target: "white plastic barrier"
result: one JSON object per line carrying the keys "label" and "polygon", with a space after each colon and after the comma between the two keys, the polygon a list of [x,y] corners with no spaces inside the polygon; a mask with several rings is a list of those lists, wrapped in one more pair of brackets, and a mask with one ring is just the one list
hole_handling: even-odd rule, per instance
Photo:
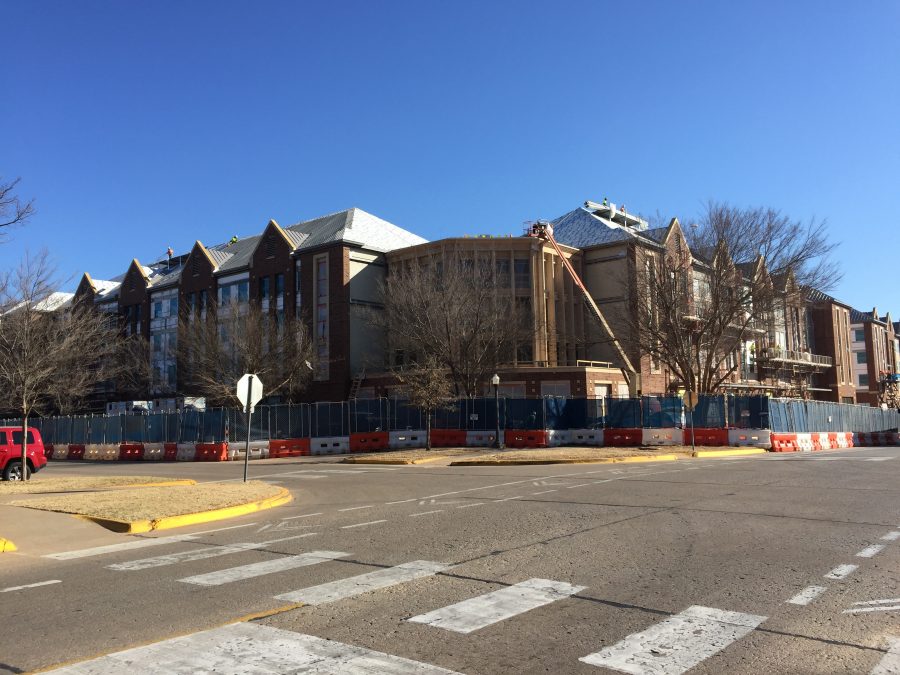
{"label": "white plastic barrier", "polygon": [[160,443],[144,443],[143,460],[146,461],[161,461],[164,457],[164,444]]}
{"label": "white plastic barrier", "polygon": [[[466,440],[466,447],[493,447],[495,440],[495,431],[467,431]],[[503,442],[504,434],[503,430],[501,430],[500,435],[501,444]]]}
{"label": "white plastic barrier", "polygon": [[572,445],[571,434],[571,430],[547,430],[547,442],[548,446],[554,447],[567,446]]}
{"label": "white plastic barrier", "polygon": [[[264,459],[269,457],[269,441],[250,441],[250,459]],[[244,457],[247,442],[236,441],[228,443],[228,458],[232,460],[245,458]]]}
{"label": "white plastic barrier", "polygon": [[650,429],[646,428],[642,430],[642,444],[649,446],[658,446],[683,445],[683,436],[682,429],[676,428],[664,428]]}
{"label": "white plastic barrier", "polygon": [[389,432],[389,446],[391,449],[412,448],[424,448],[426,444],[426,430],[405,430],[403,431],[393,431]]}
{"label": "white plastic barrier", "polygon": [[852,441],[852,435],[845,432],[840,432],[836,434],[837,440],[837,448],[842,449],[849,448]]}
{"label": "white plastic barrier", "polygon": [[68,453],[68,445],[54,444],[53,447],[53,451],[52,460],[63,460],[67,459]]}
{"label": "white plastic barrier", "polygon": [[728,433],[729,441],[729,445],[740,447],[755,447],[771,449],[771,431],[767,429],[729,429]]}
{"label": "white plastic barrier", "polygon": [[119,446],[108,444],[92,444],[85,446],[84,460],[95,461],[117,461],[119,458]]}
{"label": "white plastic barrier", "polygon": [[816,434],[812,434],[814,440],[818,440],[820,448],[823,450],[836,449],[831,447],[831,442],[829,436],[827,432],[820,432]]}
{"label": "white plastic barrier", "polygon": [[797,433],[797,438],[799,451],[804,452],[812,452],[814,448],[812,439],[812,435],[809,433]]}
{"label": "white plastic barrier", "polygon": [[574,446],[595,446],[599,447],[603,446],[603,429],[575,429],[569,430],[570,440],[570,444]]}
{"label": "white plastic barrier", "polygon": [[310,451],[311,455],[319,455],[342,454],[349,453],[350,449],[350,440],[349,436],[342,436],[340,437],[319,437],[310,439]]}
{"label": "white plastic barrier", "polygon": [[196,456],[196,447],[194,443],[179,443],[177,446],[176,461],[194,461]]}

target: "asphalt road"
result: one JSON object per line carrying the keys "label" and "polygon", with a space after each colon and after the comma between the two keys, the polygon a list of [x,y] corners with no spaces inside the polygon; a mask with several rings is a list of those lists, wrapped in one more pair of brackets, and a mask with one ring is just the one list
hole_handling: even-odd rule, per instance
{"label": "asphalt road", "polygon": [[[251,464],[251,475],[291,488],[296,498],[290,505],[230,521],[142,536],[104,535],[86,548],[72,545],[38,554],[5,554],[0,560],[0,672],[19,672],[94,659],[63,671],[75,673],[165,672],[504,673],[877,673],[900,672],[900,448],[874,448],[799,455],[775,455],[638,464],[499,467],[377,467],[285,460]],[[183,475],[207,481],[241,476],[237,464],[134,465],[128,472]],[[123,473],[123,466],[51,465],[50,473]]]}

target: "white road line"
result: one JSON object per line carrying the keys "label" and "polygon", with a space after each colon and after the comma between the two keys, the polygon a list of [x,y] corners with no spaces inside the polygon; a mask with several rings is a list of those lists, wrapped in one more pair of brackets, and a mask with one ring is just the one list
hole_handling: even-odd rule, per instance
{"label": "white road line", "polygon": [[361,510],[371,508],[373,508],[373,505],[367,505],[363,506],[353,507],[338,509],[339,512],[343,512]]}
{"label": "white road line", "polygon": [[410,502],[415,501],[418,499],[416,498],[412,498],[408,499],[390,502],[384,503],[387,505],[392,505],[406,503]]}
{"label": "white road line", "polygon": [[117,544],[113,544],[78,550],[49,554],[42,557],[60,560],[69,560],[143,548],[193,540],[197,535],[176,535],[172,536],[135,539]]}
{"label": "white road line", "polygon": [[211,558],[262,548],[271,544],[317,535],[317,533],[306,533],[298,535],[261,542],[246,542],[179,552],[171,554],[118,563],[106,566],[109,569],[120,571],[134,571]]}
{"label": "white road line", "polygon": [[440,513],[443,512],[443,509],[437,509],[439,510],[435,510],[410,514],[409,517],[417,517],[436,513]]}
{"label": "white road line", "polygon": [[873,557],[879,553],[885,548],[885,544],[874,544],[867,547],[856,554],[856,557],[869,558]]}
{"label": "white road line", "polygon": [[675,675],[685,672],[754,630],[767,617],[698,606],[693,606],[641,632],[632,634],[615,644],[578,660],[588,664],[634,674]]}
{"label": "white road line", "polygon": [[251,622],[242,622],[107,655],[93,660],[63,667],[49,672],[58,674],[91,673],[109,675],[126,672],[136,675],[151,675],[162,671],[187,675],[196,672],[245,673],[377,673],[387,675],[459,675],[450,670],[368,649]]}
{"label": "white road line", "polygon": [[349,525],[343,526],[339,529],[348,529],[382,523],[387,522],[386,519],[371,521]]}
{"label": "white road line", "polygon": [[564,582],[541,579],[531,579],[520,583],[408,619],[408,621],[434,626],[460,633],[467,634],[503,620],[558,600],[564,599],[584,589],[584,586],[574,586]]}
{"label": "white road line", "polygon": [[552,490],[548,490],[532,493],[534,495],[540,495],[555,492],[559,490],[557,489],[550,489]]}
{"label": "white road line", "polygon": [[853,604],[856,606],[867,606],[882,605],[896,603],[900,603],[900,598],[895,598],[891,599],[880,599],[871,601],[867,601],[857,602]]}
{"label": "white road line", "polygon": [[566,486],[566,489],[573,489],[582,487],[592,484],[590,483],[581,483],[583,484],[579,484],[571,486]]}
{"label": "white road line", "polygon": [[858,569],[858,565],[848,564],[840,565],[832,570],[823,577],[825,578],[839,580],[843,579]]}
{"label": "white road line", "polygon": [[273,559],[179,579],[180,582],[207,586],[216,586],[252,578],[273,573],[321,563],[348,556],[348,553],[329,551],[314,551],[293,556],[286,556]]}
{"label": "white road line", "polygon": [[308,605],[320,605],[359,595],[364,593],[389,587],[452,569],[453,565],[419,560],[335,581],[275,596],[275,599],[290,602],[301,602]]}
{"label": "white road line", "polygon": [[900,539],[900,531],[893,531],[886,534],[879,539],[890,542]]}
{"label": "white road line", "polygon": [[486,504],[483,502],[478,502],[480,503],[475,503],[467,504],[460,506],[454,508],[461,509],[475,507],[480,506]]}
{"label": "white road line", "polygon": [[887,652],[878,664],[870,671],[870,675],[886,675],[900,673],[900,637],[892,636],[887,636]]}
{"label": "white road line", "polygon": [[841,613],[850,614],[866,613],[877,612],[884,612],[900,610],[900,604],[889,606],[865,607],[853,608],[845,610]]}
{"label": "white road line", "polygon": [[825,591],[827,590],[827,587],[821,586],[809,586],[785,602],[791,604],[804,606],[809,604]]}
{"label": "white road line", "polygon": [[322,515],[322,512],[317,512],[315,513],[305,514],[296,516],[281,518],[281,520],[291,520],[304,518]]}
{"label": "white road line", "polygon": [[10,592],[27,589],[55,584],[63,582],[60,580],[49,580],[47,581],[39,582],[31,584],[9,587],[2,589],[0,589],[0,593]]}

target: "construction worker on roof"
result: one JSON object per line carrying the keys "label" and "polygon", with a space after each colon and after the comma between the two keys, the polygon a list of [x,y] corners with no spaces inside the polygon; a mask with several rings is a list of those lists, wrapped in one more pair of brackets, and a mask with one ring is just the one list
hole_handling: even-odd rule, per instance
{"label": "construction worker on roof", "polygon": [[604,197],[602,204],[603,206],[607,206],[609,205],[608,198]]}
{"label": "construction worker on roof", "polygon": [[229,242],[229,245],[231,245],[237,242],[238,241],[238,237],[235,235],[234,237],[233,235]]}

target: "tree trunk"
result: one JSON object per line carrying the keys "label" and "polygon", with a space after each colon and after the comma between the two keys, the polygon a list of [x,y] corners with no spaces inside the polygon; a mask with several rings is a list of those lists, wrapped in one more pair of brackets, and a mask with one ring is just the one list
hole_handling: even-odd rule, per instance
{"label": "tree trunk", "polygon": [[28,420],[27,415],[23,415],[22,424],[21,460],[22,481],[26,481],[28,479],[27,466],[27,450]]}
{"label": "tree trunk", "polygon": [[431,450],[431,412],[427,410],[426,415],[426,450],[429,451]]}

